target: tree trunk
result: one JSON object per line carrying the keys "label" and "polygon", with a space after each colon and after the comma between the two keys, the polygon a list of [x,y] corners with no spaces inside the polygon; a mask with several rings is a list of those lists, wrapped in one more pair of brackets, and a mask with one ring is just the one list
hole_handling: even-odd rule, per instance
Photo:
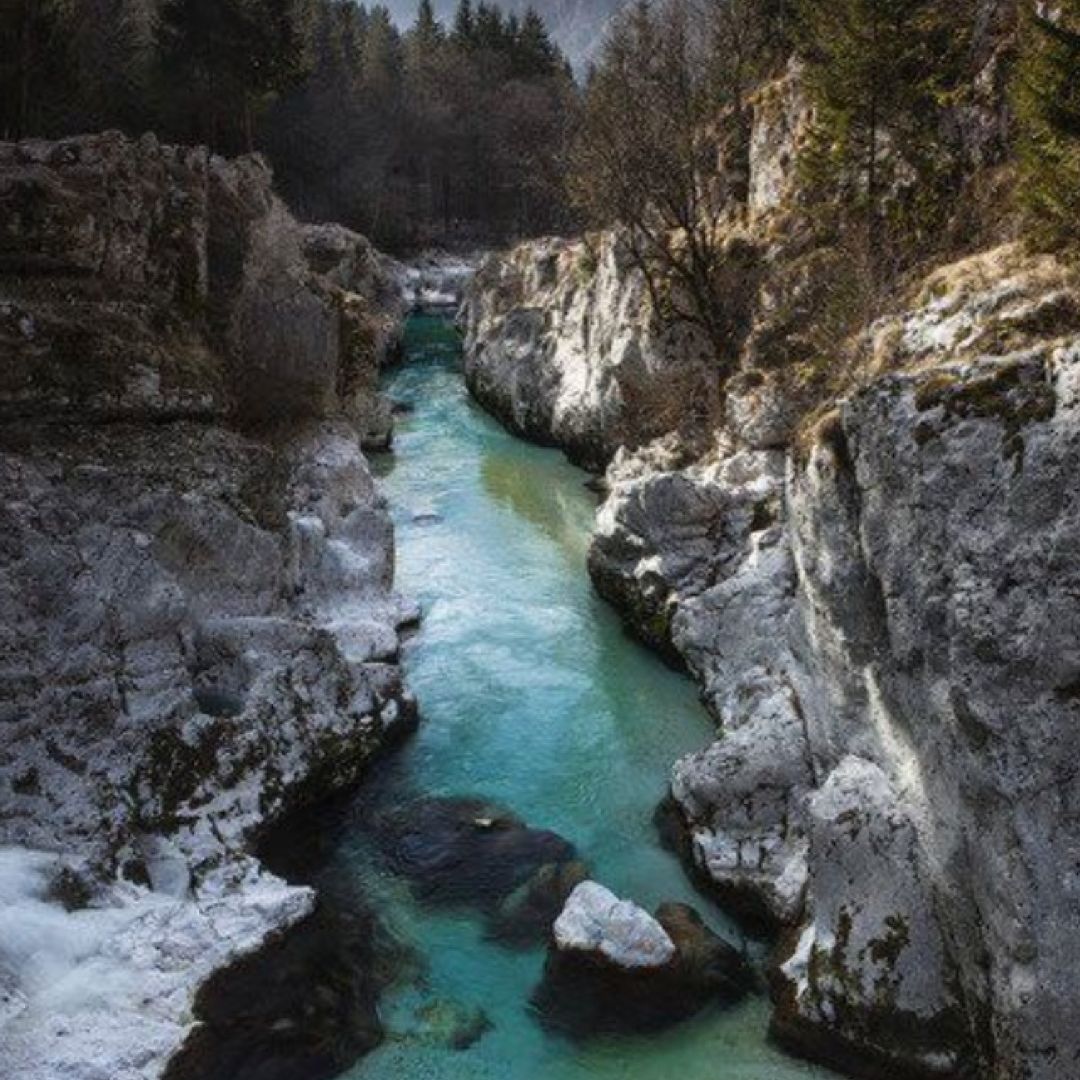
{"label": "tree trunk", "polygon": [[245,148],[247,153],[252,153],[254,150],[253,121],[251,101],[249,93],[245,90],[243,96],[243,117]]}
{"label": "tree trunk", "polygon": [[23,0],[20,32],[18,90],[18,100],[15,123],[15,139],[21,139],[28,134],[28,120],[30,93],[30,76],[33,64],[32,23],[32,0]]}

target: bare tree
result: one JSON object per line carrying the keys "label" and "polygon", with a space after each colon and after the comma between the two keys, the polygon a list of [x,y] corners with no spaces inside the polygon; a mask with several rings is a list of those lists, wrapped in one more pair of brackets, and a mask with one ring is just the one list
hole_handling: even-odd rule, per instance
{"label": "bare tree", "polygon": [[569,172],[572,199],[592,224],[619,224],[625,228],[632,258],[643,275],[655,310],[665,320],[681,320],[698,326],[712,343],[722,372],[735,364],[732,343],[740,328],[742,304],[732,303],[732,290],[724,287],[725,269],[730,269],[733,252],[720,220],[727,209],[712,197],[716,153],[708,130],[719,108],[707,61],[709,46],[699,10],[687,0],[669,0],[658,7],[642,0],[616,19],[588,84],[581,123],[572,152]]}

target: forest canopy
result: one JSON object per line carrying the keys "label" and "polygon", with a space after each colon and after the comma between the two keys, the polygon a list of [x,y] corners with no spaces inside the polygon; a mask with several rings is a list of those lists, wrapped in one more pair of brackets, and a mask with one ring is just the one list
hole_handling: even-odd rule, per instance
{"label": "forest canopy", "polygon": [[451,26],[437,21],[430,0],[419,0],[414,24],[402,32],[386,8],[339,0],[9,0],[0,11],[0,133],[3,137],[58,136],[115,127],[135,134],[151,129],[165,140],[205,144],[222,153],[263,150],[276,170],[279,187],[297,213],[310,219],[342,221],[392,248],[460,237],[486,239],[551,231],[563,224],[561,183],[556,171],[576,94],[569,68],[536,10],[508,17],[492,4],[461,0]]}
{"label": "forest canopy", "polygon": [[[509,14],[494,1],[458,0],[452,16],[440,20],[432,0],[417,0],[411,23],[402,30],[388,7],[343,0],[6,0],[0,8],[0,137],[62,136],[113,127],[233,153],[254,149],[265,152],[294,211],[308,219],[342,221],[390,249],[444,242],[496,243],[523,236],[620,224],[631,230],[644,269],[680,279],[711,335],[729,319],[714,295],[716,216],[746,200],[754,94],[796,58],[815,119],[798,161],[803,217],[830,243],[840,243],[883,289],[894,274],[938,248],[972,240],[980,208],[971,180],[1001,174],[1027,235],[1043,246],[1076,246],[1080,182],[1080,0],[1045,6],[1030,0],[954,0],[628,0],[577,83],[540,13],[514,0]],[[1004,221],[997,199],[981,217],[999,229]],[[616,0],[598,6],[607,19]]]}

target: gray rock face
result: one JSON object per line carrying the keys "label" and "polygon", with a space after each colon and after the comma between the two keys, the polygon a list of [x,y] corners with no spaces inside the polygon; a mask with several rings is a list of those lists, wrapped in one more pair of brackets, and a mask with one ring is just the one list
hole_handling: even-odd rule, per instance
{"label": "gray rock face", "polygon": [[514,430],[533,440],[562,446],[572,459],[590,468],[604,468],[620,447],[638,447],[675,429],[701,432],[719,408],[719,386],[710,360],[711,348],[695,329],[685,325],[664,330],[653,317],[643,278],[633,270],[625,244],[619,237],[605,234],[586,243],[554,240],[523,244],[504,257],[494,256],[483,265],[466,294],[462,320],[465,331],[466,381],[477,400]]}
{"label": "gray rock face", "polygon": [[[613,456],[589,561],[593,579],[638,635],[677,659],[697,678],[724,734],[718,742],[676,764],[671,782],[688,855],[725,901],[785,932],[773,974],[776,1033],[788,1046],[846,1069],[892,1076],[951,1076],[968,1069],[993,1080],[1064,1080],[1080,1069],[1080,1042],[1071,1019],[1079,993],[1077,949],[1068,936],[1080,916],[1066,858],[1080,838],[1080,818],[1069,796],[1077,729],[1072,715],[1080,632],[1070,599],[1080,571],[1068,539],[1076,531],[1080,301],[1060,266],[1006,246],[933,273],[904,313],[866,329],[866,375],[836,410],[808,429],[799,400],[761,364],[785,334],[764,303],[709,452],[689,453],[679,433]],[[535,349],[576,304],[559,263],[535,307],[521,310],[520,353],[505,348],[493,389],[493,352],[474,355],[472,380],[520,429],[563,444],[569,415],[579,430],[604,430],[605,400],[589,380],[551,373],[557,344]],[[489,270],[484,288],[519,288],[519,274]],[[476,312],[507,305],[499,297],[473,302]],[[763,211],[772,200],[766,177],[758,176]]]}
{"label": "gray rock face", "polygon": [[1061,931],[1077,919],[1071,887],[1049,869],[1074,842],[1080,820],[1062,800],[1075,749],[1068,692],[1078,639],[1066,598],[1076,573],[1063,538],[1074,528],[1077,364],[1080,321],[1074,297],[1061,292],[1061,271],[1007,248],[935,274],[910,313],[870,331],[879,369],[901,372],[872,380],[820,426],[808,449],[786,453],[762,485],[760,451],[735,451],[673,474],[612,469],[612,495],[600,514],[591,563],[607,595],[662,596],[669,641],[699,679],[725,733],[719,743],[677,764],[671,788],[688,826],[692,857],[723,894],[781,925],[800,927],[776,973],[777,1031],[789,1044],[848,1068],[877,1066],[916,1075],[951,1075],[972,1055],[986,1077],[1069,1077],[1080,1049],[1065,1017],[1078,989]]}
{"label": "gray rock face", "polygon": [[[5,1061],[23,1077],[156,1076],[191,1024],[192,994],[210,973],[310,912],[313,896],[267,874],[251,854],[254,840],[285,811],[357,779],[370,755],[413,714],[397,665],[397,626],[415,613],[393,593],[393,529],[359,446],[381,339],[397,316],[369,247],[353,234],[304,229],[291,220],[271,192],[269,172],[256,158],[226,163],[198,152],[110,135],[0,148],[0,233],[0,412],[0,607],[0,849],[7,891],[0,889],[0,963],[5,1017],[0,1035]],[[366,337],[364,351],[349,343],[353,331]]]}

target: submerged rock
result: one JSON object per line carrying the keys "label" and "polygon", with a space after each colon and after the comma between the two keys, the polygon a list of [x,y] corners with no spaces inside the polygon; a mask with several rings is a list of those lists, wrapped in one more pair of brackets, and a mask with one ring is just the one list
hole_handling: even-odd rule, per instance
{"label": "submerged rock", "polygon": [[546,864],[504,899],[488,921],[488,935],[503,945],[522,947],[548,941],[551,937],[553,925],[576,887],[588,879],[588,870],[584,863],[575,860]]}
{"label": "submerged rock", "polygon": [[532,829],[504,809],[480,799],[460,797],[420,799],[376,816],[374,823],[376,839],[390,868],[409,880],[418,897],[432,903],[465,903],[493,906],[520,886],[545,865],[573,860],[574,846],[551,831]]}
{"label": "submerged rock", "polygon": [[750,989],[750,975],[741,955],[706,928],[692,908],[677,904],[662,904],[655,917],[596,883],[588,880],[575,888],[556,922],[541,984],[533,994],[533,1004],[543,1024],[575,1038],[615,1032],[630,1033],[655,1030],[691,1016],[710,1002],[734,1002]]}
{"label": "submerged rock", "polygon": [[417,1026],[407,1033],[407,1037],[458,1051],[464,1051],[475,1045],[494,1025],[484,1010],[478,1007],[465,1005],[455,1001],[441,999],[428,1003],[416,1011]]}
{"label": "submerged rock", "polygon": [[741,952],[709,928],[695,909],[688,904],[667,902],[659,906],[655,914],[656,920],[665,931],[675,946],[681,978],[689,985],[696,985],[729,1000],[735,1000],[751,988],[753,981],[751,970]]}

